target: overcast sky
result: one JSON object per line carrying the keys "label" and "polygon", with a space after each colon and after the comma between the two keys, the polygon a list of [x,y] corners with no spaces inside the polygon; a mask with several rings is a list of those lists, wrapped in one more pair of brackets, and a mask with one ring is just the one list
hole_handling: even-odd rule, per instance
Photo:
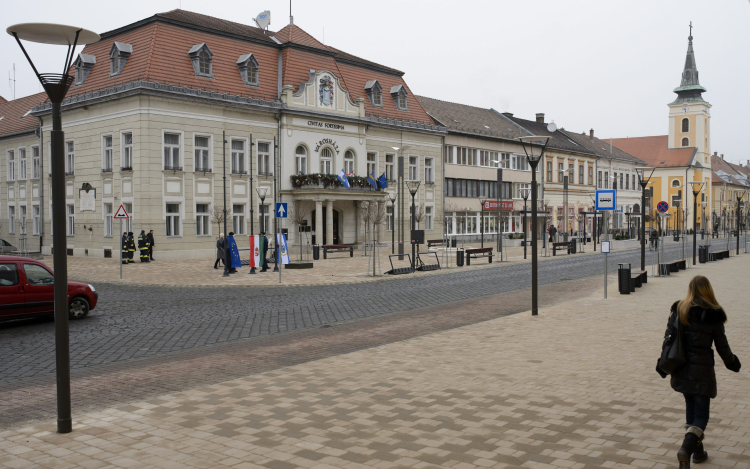
{"label": "overcast sky", "polygon": [[[746,0],[632,0],[622,1],[388,0],[374,2],[354,0],[292,1],[294,22],[321,41],[355,55],[405,72],[405,79],[414,93],[443,100],[512,112],[519,117],[533,119],[537,111],[567,130],[582,132],[593,128],[600,138],[667,134],[668,104],[677,96],[671,91],[679,85],[686,54],[689,22],[693,22],[694,46],[701,84],[709,91],[702,96],[712,104],[712,151],[724,153],[727,160],[745,163],[750,157],[750,152],[742,142],[748,126],[747,109],[750,104],[750,60],[750,2]],[[0,16],[2,29],[19,22],[53,22],[77,25],[102,33],[164,11],[180,8],[248,24],[261,10],[272,11],[271,30],[279,30],[289,22],[289,0],[131,0],[114,4],[117,8],[94,7],[98,2],[75,0],[5,2]],[[8,72],[16,63],[16,98],[39,92],[40,86],[11,35],[0,36],[1,96],[11,99]],[[64,50],[50,46],[28,46],[40,71],[57,72],[62,66]]]}

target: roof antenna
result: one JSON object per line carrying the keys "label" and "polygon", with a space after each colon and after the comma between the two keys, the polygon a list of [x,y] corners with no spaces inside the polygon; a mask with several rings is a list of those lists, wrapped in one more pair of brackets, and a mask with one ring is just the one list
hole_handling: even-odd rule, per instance
{"label": "roof antenna", "polygon": [[292,11],[292,0],[290,0],[290,14],[289,19],[290,17],[290,23],[288,24],[292,25],[294,24],[293,20]]}

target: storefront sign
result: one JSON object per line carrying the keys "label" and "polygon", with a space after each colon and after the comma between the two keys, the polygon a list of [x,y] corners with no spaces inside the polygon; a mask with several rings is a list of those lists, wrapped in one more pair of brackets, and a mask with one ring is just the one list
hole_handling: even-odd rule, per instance
{"label": "storefront sign", "polygon": [[315,151],[318,152],[322,146],[328,145],[332,147],[333,147],[337,154],[339,153],[339,149],[336,142],[331,139],[327,138],[325,138],[318,142],[316,146]]}
{"label": "storefront sign", "polygon": [[296,126],[310,128],[308,129],[335,131],[340,132],[355,133],[359,132],[359,127],[356,125],[322,121],[313,119],[294,118],[292,123]]}
{"label": "storefront sign", "polygon": [[323,122],[319,121],[309,120],[307,122],[307,126],[313,127],[322,128],[333,130],[346,130],[344,125],[340,124],[336,124]]}
{"label": "storefront sign", "polygon": [[[486,200],[484,204],[484,210],[497,210],[497,200]],[[501,210],[513,210],[513,201],[503,200],[501,203]]]}

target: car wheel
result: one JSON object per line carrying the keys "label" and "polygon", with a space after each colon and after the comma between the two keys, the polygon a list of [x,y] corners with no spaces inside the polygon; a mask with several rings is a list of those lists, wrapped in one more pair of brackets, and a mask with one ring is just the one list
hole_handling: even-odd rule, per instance
{"label": "car wheel", "polygon": [[89,303],[85,298],[81,297],[76,297],[70,302],[69,309],[69,319],[80,319],[84,318],[88,315],[90,307],[89,308]]}

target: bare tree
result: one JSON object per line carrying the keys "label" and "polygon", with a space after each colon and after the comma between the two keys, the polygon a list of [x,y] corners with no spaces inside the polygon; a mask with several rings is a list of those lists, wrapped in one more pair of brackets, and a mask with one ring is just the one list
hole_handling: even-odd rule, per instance
{"label": "bare tree", "polygon": [[417,205],[415,205],[414,210],[415,210],[414,217],[416,224],[417,229],[419,229],[419,225],[423,220],[425,216],[425,210],[424,205],[425,204],[421,203]]}
{"label": "bare tree", "polygon": [[218,228],[218,232],[221,233],[222,231],[222,225],[224,222],[224,207],[220,208],[212,204],[209,212],[210,218],[212,223],[216,223]]}
{"label": "bare tree", "polygon": [[311,213],[311,209],[305,204],[298,200],[293,200],[292,207],[288,214],[288,218],[298,227],[297,236],[299,248],[298,256],[298,260],[302,262],[302,234],[300,227],[304,225]]}
{"label": "bare tree", "polygon": [[447,234],[447,226],[448,221],[452,218],[454,212],[458,211],[458,208],[451,202],[445,202],[442,212],[437,213],[435,217],[436,222],[440,224],[443,228],[443,237]]}

